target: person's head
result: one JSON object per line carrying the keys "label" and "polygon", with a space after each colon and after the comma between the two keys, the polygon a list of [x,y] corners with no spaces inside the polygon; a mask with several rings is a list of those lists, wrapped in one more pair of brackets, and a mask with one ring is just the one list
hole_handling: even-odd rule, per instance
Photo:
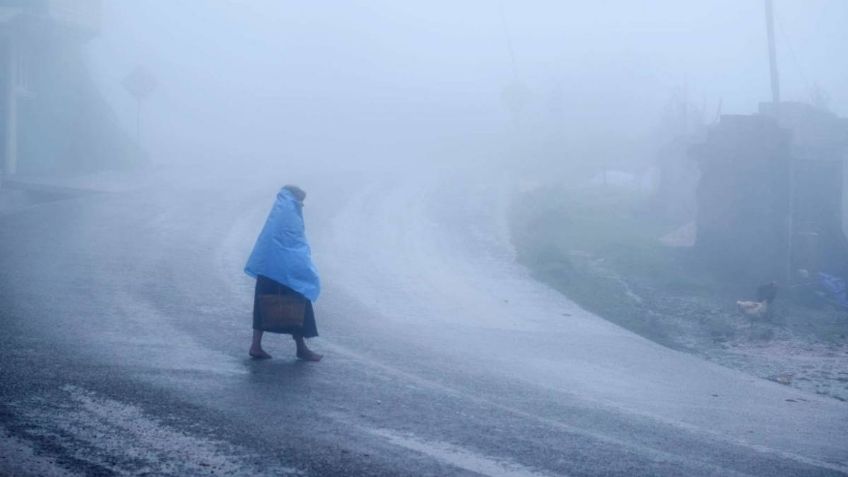
{"label": "person's head", "polygon": [[283,188],[291,193],[299,202],[303,202],[306,197],[306,192],[302,190],[302,189],[295,185],[285,185]]}

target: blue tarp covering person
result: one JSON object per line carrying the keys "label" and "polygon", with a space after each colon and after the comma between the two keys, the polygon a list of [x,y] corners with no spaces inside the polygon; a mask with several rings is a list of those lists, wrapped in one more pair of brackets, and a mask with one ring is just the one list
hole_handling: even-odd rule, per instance
{"label": "blue tarp covering person", "polygon": [[[262,349],[261,342],[264,331],[291,334],[297,345],[296,356],[301,359],[318,362],[322,356],[309,350],[303,339],[318,336],[312,302],[318,298],[320,291],[320,279],[311,257],[311,250],[306,238],[302,209],[306,193],[297,186],[286,185],[279,192],[245,267],[245,273],[256,279],[253,314],[253,338],[249,353],[252,358],[267,359],[272,357]],[[268,297],[280,297],[276,303],[302,301],[303,305],[297,310],[302,310],[301,325],[281,325],[270,317]]]}

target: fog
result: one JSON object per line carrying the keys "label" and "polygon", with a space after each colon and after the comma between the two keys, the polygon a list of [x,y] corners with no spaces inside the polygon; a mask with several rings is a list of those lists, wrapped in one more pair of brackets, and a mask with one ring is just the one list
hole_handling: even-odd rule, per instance
{"label": "fog", "polygon": [[[702,110],[704,122],[713,122],[720,113],[751,113],[770,96],[763,2],[726,0],[705,2],[653,1],[646,2],[468,1],[398,2],[378,1],[340,3],[261,1],[111,1],[103,2],[102,33],[88,45],[92,73],[129,131],[134,129],[136,103],[119,84],[124,75],[140,64],[156,78],[160,87],[143,106],[143,142],[155,162],[235,162],[273,158],[334,165],[385,164],[513,156],[544,155],[563,161],[609,149],[613,142],[616,156],[651,156],[664,107],[680,98]],[[777,1],[777,36],[783,100],[809,101],[815,87],[827,93],[831,110],[844,115],[848,108],[848,62],[843,61],[848,5],[838,0],[804,2]],[[504,97],[505,89],[520,83],[520,114],[513,116]],[[518,150],[508,148],[518,137],[529,137]]]}
{"label": "fog", "polygon": [[845,475],[848,471],[848,51],[848,0],[454,0],[286,1],[280,0],[0,0],[0,475],[474,475],[530,477],[560,475]]}

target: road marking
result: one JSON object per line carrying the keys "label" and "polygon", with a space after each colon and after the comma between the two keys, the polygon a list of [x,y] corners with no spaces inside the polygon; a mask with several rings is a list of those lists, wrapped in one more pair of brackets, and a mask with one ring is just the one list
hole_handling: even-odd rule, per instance
{"label": "road marking", "polygon": [[[267,459],[238,446],[222,441],[194,435],[166,424],[155,418],[145,414],[143,410],[133,405],[107,398],[73,385],[66,385],[61,388],[66,397],[60,409],[37,409],[37,406],[27,406],[26,418],[37,425],[26,432],[35,436],[53,437],[74,457],[120,474],[131,473],[135,475],[147,474],[190,475],[234,475],[251,474],[256,463]],[[270,475],[303,475],[300,471],[292,468],[262,463],[262,469]]]}
{"label": "road marking", "polygon": [[[690,466],[698,466],[726,476],[751,476],[716,464],[695,458],[689,458],[652,447],[606,435],[508,406],[433,381],[379,362],[341,346],[325,340],[324,346],[335,354],[342,355],[374,367],[387,374],[411,381],[420,386],[450,396],[471,401],[480,405],[497,409],[530,420],[571,433],[630,450],[644,457],[648,457],[656,462],[676,462]],[[761,454],[774,456],[803,464],[848,474],[848,466],[840,463],[831,463],[736,439],[683,423],[676,423],[644,413],[632,413],[643,417],[650,418],[682,429],[715,441],[749,449]],[[625,408],[618,411],[627,411]]]}
{"label": "road marking", "polygon": [[502,459],[498,459],[478,454],[462,447],[443,442],[425,440],[409,434],[402,434],[386,429],[362,428],[365,432],[384,438],[392,444],[421,453],[440,461],[459,468],[487,476],[508,477],[546,477],[551,474],[539,473],[519,464]]}

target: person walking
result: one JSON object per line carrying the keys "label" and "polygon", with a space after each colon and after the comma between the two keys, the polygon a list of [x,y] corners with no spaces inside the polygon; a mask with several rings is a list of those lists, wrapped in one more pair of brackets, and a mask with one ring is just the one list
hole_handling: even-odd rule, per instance
{"label": "person walking", "polygon": [[245,273],[256,279],[253,312],[253,336],[248,355],[255,359],[271,359],[271,355],[264,351],[261,343],[264,332],[291,334],[296,344],[296,358],[308,361],[320,361],[323,355],[310,351],[304,339],[318,336],[317,328],[312,303],[317,299],[320,292],[320,279],[311,257],[311,250],[306,238],[302,209],[306,193],[295,185],[286,185],[280,190],[244,269]]}

